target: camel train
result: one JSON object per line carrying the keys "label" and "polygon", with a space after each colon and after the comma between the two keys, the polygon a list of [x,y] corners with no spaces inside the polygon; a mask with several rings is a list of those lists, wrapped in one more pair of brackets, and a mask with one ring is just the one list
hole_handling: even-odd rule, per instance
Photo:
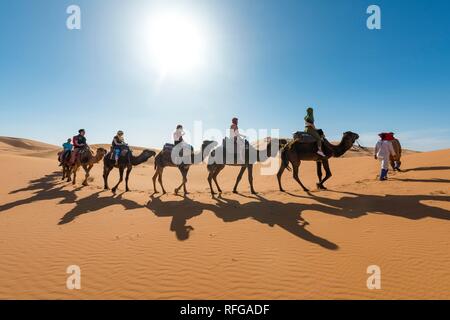
{"label": "camel train", "polygon": [[[129,178],[133,167],[144,163],[155,156],[154,164],[155,172],[152,179],[155,194],[159,192],[156,185],[157,179],[161,187],[163,194],[167,193],[163,185],[163,172],[165,167],[177,167],[182,175],[182,182],[175,190],[176,195],[183,187],[184,195],[188,194],[187,187],[189,167],[193,164],[205,162],[208,173],[207,179],[212,197],[217,193],[213,186],[213,181],[218,193],[222,192],[218,180],[219,173],[227,166],[236,166],[240,168],[233,190],[236,194],[239,183],[247,170],[251,194],[256,194],[253,183],[253,166],[258,162],[263,162],[272,157],[280,156],[281,163],[277,176],[280,191],[284,192],[281,182],[281,178],[285,170],[292,171],[294,180],[298,182],[304,191],[308,191],[301,181],[299,175],[299,169],[301,161],[313,161],[317,162],[318,189],[325,190],[324,184],[332,175],[329,163],[329,158],[342,156],[353,146],[359,135],[349,131],[344,133],[339,144],[335,145],[323,138],[322,150],[325,156],[321,156],[317,154],[318,147],[313,138],[303,132],[295,133],[292,140],[271,138],[266,138],[266,149],[255,148],[251,145],[245,148],[245,156],[244,161],[238,161],[239,156],[235,149],[230,151],[233,155],[232,161],[228,161],[225,142],[221,145],[215,141],[204,141],[200,151],[195,152],[191,149],[186,155],[192,160],[180,163],[174,163],[171,148],[164,148],[158,153],[147,149],[137,156],[132,155],[131,150],[121,152],[116,162],[113,156],[113,150],[109,151],[101,147],[97,149],[95,153],[87,146],[80,151],[75,162],[71,163],[70,157],[64,160],[61,165],[64,179],[75,184],[77,172],[81,166],[85,170],[85,177],[81,185],[87,186],[90,172],[93,166],[103,160],[103,167],[104,189],[109,190],[108,177],[111,171],[116,167],[119,171],[119,182],[111,189],[114,193],[125,178],[126,191],[129,191]],[[252,152],[257,155],[254,160],[249,156]],[[322,166],[326,175],[322,178]],[[272,150],[275,145],[277,150]]]}
{"label": "camel train", "polygon": [[[159,153],[145,149],[139,156],[134,156],[125,141],[123,131],[118,131],[112,142],[111,151],[102,148],[98,148],[95,155],[86,143],[85,130],[80,128],[79,134],[72,139],[73,145],[69,141],[63,145],[64,151],[59,153],[59,159],[63,170],[63,178],[75,184],[77,171],[81,166],[85,172],[85,178],[82,184],[87,186],[90,172],[93,166],[103,160],[104,170],[103,169],[104,189],[109,190],[108,180],[109,174],[114,168],[118,168],[120,179],[112,189],[114,193],[125,178],[126,191],[129,191],[129,177],[133,168],[155,157],[154,166],[155,172],[152,178],[154,193],[158,193],[156,181],[159,182],[162,192],[166,193],[163,183],[163,172],[166,167],[177,167],[182,177],[182,182],[175,190],[176,195],[183,187],[184,195],[188,194],[187,188],[188,174],[191,165],[206,162],[208,173],[207,179],[212,197],[216,194],[213,185],[213,181],[218,192],[222,192],[218,182],[218,177],[221,171],[227,166],[239,166],[240,170],[232,192],[237,193],[238,186],[246,170],[247,171],[251,194],[256,194],[253,184],[253,166],[258,162],[263,162],[280,154],[281,164],[277,174],[277,178],[280,191],[285,192],[280,181],[285,170],[292,171],[294,180],[301,186],[304,191],[308,191],[301,181],[299,175],[299,168],[302,161],[315,161],[317,166],[317,173],[318,179],[317,186],[318,190],[326,190],[325,183],[332,175],[329,163],[330,157],[340,157],[353,147],[354,143],[359,139],[359,135],[350,131],[344,132],[340,144],[334,145],[327,140],[322,130],[315,127],[314,112],[312,108],[307,108],[307,113],[305,117],[305,132],[295,132],[290,142],[286,139],[269,138],[265,139],[266,149],[261,149],[251,146],[244,134],[239,133],[237,117],[232,119],[229,137],[224,139],[221,145],[215,141],[204,141],[200,151],[195,152],[192,146],[184,143],[183,138],[184,133],[182,125],[178,125],[173,135],[174,143],[165,145]],[[381,160],[382,167],[380,179],[387,180],[387,166],[389,161],[394,170],[400,170],[401,160],[401,146],[399,141],[395,138],[393,133],[382,133],[375,149],[382,150],[374,155]],[[326,171],[323,178],[322,167]]]}

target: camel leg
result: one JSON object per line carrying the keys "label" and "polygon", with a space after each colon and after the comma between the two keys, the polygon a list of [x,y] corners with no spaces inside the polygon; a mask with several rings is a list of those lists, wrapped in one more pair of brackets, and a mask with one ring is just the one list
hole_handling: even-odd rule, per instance
{"label": "camel leg", "polygon": [[189,169],[190,168],[188,168],[184,170],[183,181],[183,187],[184,193],[185,195],[189,194],[187,190],[187,177]]}
{"label": "camel leg", "polygon": [[187,194],[186,186],[187,178],[187,170],[185,168],[179,167],[179,170],[182,176],[182,181],[180,185],[180,186],[175,189],[175,194],[178,194],[179,190],[180,190],[182,186],[184,190],[185,195],[186,194]]}
{"label": "camel leg", "polygon": [[114,167],[106,167],[105,165],[104,170],[103,176],[104,180],[104,188],[105,190],[109,190],[108,179],[109,175],[113,168]]}
{"label": "camel leg", "polygon": [[212,178],[213,180],[212,175],[214,174],[210,171],[207,178],[210,188],[211,194],[213,197],[216,194],[213,188],[212,183]]}
{"label": "camel leg", "polygon": [[118,183],[113,187],[112,192],[115,193],[118,187],[123,180],[123,176],[124,170],[125,169],[122,165],[120,168],[119,166],[119,171],[120,177]]}
{"label": "camel leg", "polygon": [[302,183],[300,179],[299,178],[299,170],[300,162],[296,164],[293,164],[293,174],[294,180],[298,182],[305,192],[309,191]]}
{"label": "camel leg", "polygon": [[284,171],[285,171],[286,167],[282,162],[279,169],[279,170],[277,174],[277,178],[279,186],[279,190],[282,192],[286,192],[285,191],[282,186],[281,181],[282,176]]}
{"label": "camel leg", "polygon": [[320,189],[325,190],[326,190],[326,188],[323,184],[330,178],[331,178],[332,174],[330,168],[328,160],[323,160],[323,166],[325,170],[326,174],[324,178],[320,183]]}
{"label": "camel leg", "polygon": [[217,187],[219,193],[222,193],[222,191],[218,183],[217,179],[218,173],[219,175],[220,169],[218,172],[213,175],[213,179]]}
{"label": "camel leg", "polygon": [[90,172],[93,166],[94,165],[86,165],[84,166],[83,167],[83,168],[85,172],[85,178],[82,184],[84,186],[88,186],[88,179],[90,176]]}
{"label": "camel leg", "polygon": [[251,192],[252,194],[256,194],[256,191],[254,190],[253,183],[253,165],[249,165],[248,168],[248,178],[250,186]]}
{"label": "camel leg", "polygon": [[127,192],[131,191],[129,189],[129,183],[128,185],[129,177],[133,167],[132,166],[128,166],[127,169],[125,180],[126,184],[126,192]]}
{"label": "camel leg", "polygon": [[164,188],[162,180],[163,168],[159,168],[158,171],[159,171],[158,176],[158,180],[162,189],[163,194],[166,194],[167,193],[165,189]]}
{"label": "camel leg", "polygon": [[325,189],[325,188],[322,184],[322,163],[321,161],[317,161],[316,164],[317,168],[317,172],[318,180],[319,180],[317,184],[317,188],[320,189]]}
{"label": "camel leg", "polygon": [[73,179],[71,179],[72,172],[72,168],[68,166],[66,168],[66,174],[67,182],[69,182]]}
{"label": "camel leg", "polygon": [[247,166],[242,166],[241,168],[238,176],[234,187],[233,190],[234,193],[237,193],[237,188],[240,181],[241,180],[244,173],[247,168]]}
{"label": "camel leg", "polygon": [[182,180],[181,184],[177,187],[175,188],[174,193],[177,194],[178,194],[179,190],[183,185],[184,183],[183,172],[181,168],[179,168],[179,170],[182,176]]}
{"label": "camel leg", "polygon": [[75,185],[76,183],[76,175],[79,167],[75,165],[72,169],[73,173],[73,179],[72,184]]}
{"label": "camel leg", "polygon": [[158,177],[159,173],[159,169],[158,168],[155,172],[155,173],[152,178],[154,190],[154,194],[155,194],[159,193],[156,186],[156,180]]}

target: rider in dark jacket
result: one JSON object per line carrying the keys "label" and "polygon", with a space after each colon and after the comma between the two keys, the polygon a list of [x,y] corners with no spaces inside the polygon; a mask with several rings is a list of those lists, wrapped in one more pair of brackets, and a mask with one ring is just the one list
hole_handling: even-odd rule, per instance
{"label": "rider in dark jacket", "polygon": [[72,152],[71,159],[71,164],[74,164],[81,150],[87,147],[87,141],[85,135],[86,133],[84,129],[80,129],[79,132],[79,134],[73,137],[72,141],[74,146],[74,151]]}

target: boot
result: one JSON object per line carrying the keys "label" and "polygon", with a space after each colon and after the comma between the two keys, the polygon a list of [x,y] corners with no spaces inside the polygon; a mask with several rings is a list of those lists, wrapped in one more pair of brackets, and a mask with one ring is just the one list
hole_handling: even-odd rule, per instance
{"label": "boot", "polygon": [[388,170],[386,169],[381,169],[380,180],[380,181],[384,181],[387,180],[387,174]]}

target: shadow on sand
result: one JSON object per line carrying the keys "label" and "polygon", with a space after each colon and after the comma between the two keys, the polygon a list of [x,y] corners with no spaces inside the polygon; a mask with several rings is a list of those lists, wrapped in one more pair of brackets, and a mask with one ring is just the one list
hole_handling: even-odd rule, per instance
{"label": "shadow on sand", "polygon": [[0,205],[0,212],[8,210],[14,207],[33,203],[39,201],[62,199],[58,204],[68,204],[72,203],[76,201],[76,197],[75,193],[71,191],[63,190],[65,186],[64,184],[60,184],[61,174],[60,172],[54,172],[41,178],[34,180],[30,181],[29,187],[27,187],[12,191],[8,194],[17,194],[23,192],[32,192],[32,196],[28,198],[19,200],[2,205]]}
{"label": "shadow on sand", "polygon": [[419,167],[402,170],[402,172],[420,171],[435,171],[450,170],[450,166],[431,166],[427,167]]}
{"label": "shadow on sand", "polygon": [[[18,206],[49,200],[61,199],[57,204],[76,204],[73,208],[64,214],[58,224],[63,225],[71,222],[82,214],[93,213],[110,206],[120,205],[126,210],[148,208],[158,217],[172,217],[170,229],[180,241],[189,239],[190,233],[195,229],[189,224],[189,220],[202,214],[206,211],[212,212],[216,217],[227,223],[248,219],[252,219],[270,227],[277,226],[297,237],[320,246],[329,250],[338,250],[338,245],[328,240],[313,234],[305,228],[309,223],[302,218],[303,210],[311,210],[352,219],[358,218],[369,213],[389,215],[414,220],[425,218],[431,218],[445,220],[450,220],[450,210],[435,206],[430,202],[450,202],[450,196],[446,195],[369,195],[335,191],[320,192],[296,194],[290,193],[294,198],[304,198],[314,200],[314,204],[305,204],[293,202],[285,203],[260,196],[244,195],[239,196],[255,200],[242,205],[238,200],[221,197],[215,198],[215,203],[203,203],[186,197],[179,201],[163,201],[161,197],[152,197],[146,206],[122,197],[122,195],[100,196],[102,192],[96,192],[82,199],[78,199],[74,190],[63,190],[68,185],[60,182],[60,173],[56,172],[32,181],[28,187],[12,191],[10,194],[17,194],[23,192],[32,192],[31,196],[27,198],[0,205],[0,213]],[[338,199],[333,199],[325,196],[331,192],[335,192],[342,196]],[[437,167],[446,171],[448,167]],[[418,180],[413,180],[417,182],[426,182]],[[432,170],[437,170],[435,166]]]}
{"label": "shadow on sand", "polygon": [[309,205],[294,203],[285,203],[269,200],[258,195],[257,201],[241,204],[238,200],[226,199],[222,197],[216,198],[217,204],[207,204],[193,200],[187,197],[180,201],[162,201],[160,197],[154,197],[148,202],[147,207],[159,217],[172,217],[172,221],[170,230],[174,232],[179,240],[187,240],[193,227],[187,224],[188,220],[200,215],[205,211],[210,211],[224,222],[228,223],[246,219],[252,219],[271,227],[278,226],[297,237],[321,246],[327,249],[334,250],[338,249],[337,245],[327,240],[317,236],[306,230],[305,226],[309,224],[300,217],[303,210],[323,210],[323,205]]}

